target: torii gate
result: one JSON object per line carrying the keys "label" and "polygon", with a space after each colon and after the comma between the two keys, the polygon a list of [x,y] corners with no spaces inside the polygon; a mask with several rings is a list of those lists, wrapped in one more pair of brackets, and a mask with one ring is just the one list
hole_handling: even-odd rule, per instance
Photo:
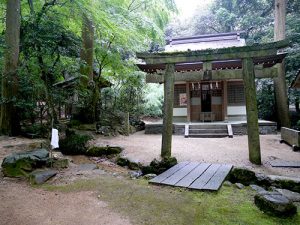
{"label": "torii gate", "polygon": [[[137,65],[145,72],[152,73],[147,75],[153,79],[157,79],[164,83],[164,104],[163,127],[161,153],[161,157],[170,157],[171,153],[173,117],[174,85],[174,80],[210,80],[243,79],[246,99],[247,121],[249,158],[250,162],[261,165],[261,156],[259,136],[258,115],[256,95],[255,78],[270,78],[278,76],[277,64],[282,62],[287,54],[278,54],[278,50],[287,47],[289,42],[285,40],[276,42],[264,44],[258,44],[251,46],[236,47],[217,49],[213,49],[197,51],[150,53],[137,53],[137,57],[144,60],[146,64]],[[234,61],[241,66],[222,68],[218,70],[214,64],[229,64]],[[196,70],[196,72],[191,72],[184,69],[186,64],[189,68],[193,65],[197,66],[201,65],[201,70]]]}

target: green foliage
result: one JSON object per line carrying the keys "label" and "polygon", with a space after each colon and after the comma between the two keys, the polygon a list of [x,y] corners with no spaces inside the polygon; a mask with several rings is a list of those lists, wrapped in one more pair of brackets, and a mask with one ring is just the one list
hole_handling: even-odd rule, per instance
{"label": "green foliage", "polygon": [[[95,27],[94,64],[94,80],[96,89],[100,89],[103,77],[113,83],[114,109],[142,113],[142,92],[144,84],[143,77],[140,73],[136,76],[136,69],[134,59],[135,51],[146,51],[152,42],[163,43],[163,29],[168,22],[171,14],[177,11],[173,0],[153,0],[149,1],[139,0],[106,0],[102,1],[82,0],[63,1],[59,0],[47,1],[38,0],[38,1],[22,1],[20,58],[18,74],[19,78],[19,95],[14,98],[23,120],[29,120],[33,123],[41,114],[50,121],[56,117],[58,105],[70,104],[75,89],[60,90],[52,85],[71,77],[87,78],[80,74],[80,67],[84,62],[80,62],[82,16],[86,15],[93,23]],[[79,102],[73,102],[85,112],[93,102],[94,98],[95,89],[85,89],[79,88],[78,92]],[[4,27],[4,20],[0,20],[0,55],[4,48],[2,31]],[[41,113],[36,106],[37,102],[46,102]],[[4,2],[0,6],[0,18],[5,17]],[[83,118],[89,121],[91,118]],[[80,99],[87,99],[85,102]],[[0,69],[2,68],[0,60]]]}
{"label": "green foliage", "polygon": [[163,89],[162,85],[158,84],[148,84],[147,87],[145,95],[145,101],[144,105],[145,109],[144,115],[154,117],[160,117],[162,116],[163,100]]}
{"label": "green foliage", "polygon": [[274,92],[273,81],[269,79],[258,79],[256,82],[257,91],[257,95],[258,113],[259,118],[272,121],[275,121],[276,119],[275,101]]}
{"label": "green foliage", "polygon": [[85,155],[87,151],[87,147],[86,145],[88,141],[92,139],[92,137],[88,135],[74,134],[70,134],[72,135],[66,136],[66,138],[59,141],[59,148],[63,154],[70,155]]}

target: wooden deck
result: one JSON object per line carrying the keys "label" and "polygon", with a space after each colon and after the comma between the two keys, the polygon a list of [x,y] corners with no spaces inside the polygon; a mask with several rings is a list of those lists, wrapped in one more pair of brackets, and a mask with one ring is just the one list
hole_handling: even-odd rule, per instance
{"label": "wooden deck", "polygon": [[196,163],[198,162],[181,162],[153,179],[149,181],[149,183],[173,186],[199,190],[210,190],[215,191],[219,190],[219,189],[232,167],[232,165],[222,164]]}

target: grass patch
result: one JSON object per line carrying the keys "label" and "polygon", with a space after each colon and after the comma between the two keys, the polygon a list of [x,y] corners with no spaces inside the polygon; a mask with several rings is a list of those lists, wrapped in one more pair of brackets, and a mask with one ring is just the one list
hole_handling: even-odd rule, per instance
{"label": "grass patch", "polygon": [[100,200],[108,202],[111,208],[120,213],[128,216],[134,224],[150,224],[195,225],[206,224],[204,225],[222,224],[257,225],[255,224],[266,225],[281,225],[279,224],[291,225],[300,224],[300,217],[299,212],[295,217],[287,219],[280,219],[263,214],[253,203],[254,191],[247,189],[239,190],[233,187],[224,187],[217,193],[207,192],[189,191],[182,189],[158,186],[148,185],[147,181],[141,180],[136,180],[120,179],[108,176],[102,176],[97,179],[91,180],[80,180],[68,185],[60,186],[55,186],[43,185],[43,188],[52,191],[72,192],[77,191],[85,191],[90,190],[95,191],[100,196]]}

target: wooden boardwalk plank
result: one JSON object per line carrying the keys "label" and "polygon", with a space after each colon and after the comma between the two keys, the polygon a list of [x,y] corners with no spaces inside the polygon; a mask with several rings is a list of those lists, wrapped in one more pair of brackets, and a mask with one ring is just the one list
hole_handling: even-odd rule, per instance
{"label": "wooden boardwalk plank", "polygon": [[176,182],[176,186],[181,187],[189,187],[194,181],[196,179],[203,174],[206,169],[212,164],[206,163],[201,163],[193,170],[177,183]]}
{"label": "wooden boardwalk plank", "polygon": [[232,167],[232,165],[221,165],[217,171],[214,175],[202,189],[207,190],[218,190],[222,184],[226,177],[230,171]]}
{"label": "wooden boardwalk plank", "polygon": [[300,168],[300,161],[291,161],[277,160],[273,160],[275,161],[271,161],[270,163],[272,167],[285,167],[296,168]]}
{"label": "wooden boardwalk plank", "polygon": [[218,164],[212,164],[205,172],[190,185],[189,188],[194,189],[202,189],[208,182],[213,176],[219,168],[222,165]]}
{"label": "wooden boardwalk plank", "polygon": [[160,183],[166,179],[171,176],[176,172],[188,164],[190,163],[188,162],[182,162],[178,164],[177,164],[171,168],[161,174],[149,181],[149,183]]}
{"label": "wooden boardwalk plank", "polygon": [[162,182],[161,183],[168,185],[174,185],[178,182],[188,174],[195,168],[200,164],[196,162],[191,162],[176,172],[171,176],[166,179]]}

